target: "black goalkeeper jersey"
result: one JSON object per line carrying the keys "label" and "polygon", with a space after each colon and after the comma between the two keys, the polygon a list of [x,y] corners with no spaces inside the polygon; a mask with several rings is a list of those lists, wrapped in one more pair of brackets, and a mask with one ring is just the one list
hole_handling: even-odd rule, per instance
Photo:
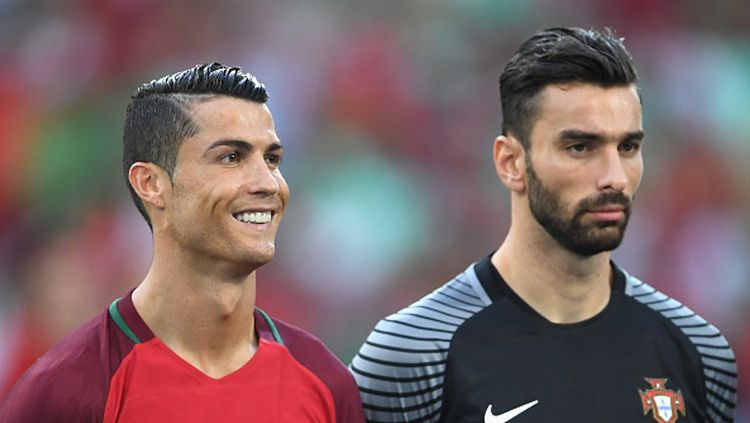
{"label": "black goalkeeper jersey", "polygon": [[717,329],[683,305],[612,265],[615,275],[611,297],[604,310],[588,320],[573,324],[554,324],[542,317],[513,292],[486,257],[455,278],[411,306],[380,321],[350,365],[361,391],[368,422],[437,422],[512,423],[535,422],[733,422],[736,397],[736,368],[734,356],[726,340]]}

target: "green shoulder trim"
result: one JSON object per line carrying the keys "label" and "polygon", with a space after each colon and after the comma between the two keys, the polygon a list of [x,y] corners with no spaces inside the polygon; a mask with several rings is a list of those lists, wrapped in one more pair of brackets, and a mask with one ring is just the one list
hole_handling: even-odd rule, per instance
{"label": "green shoulder trim", "polygon": [[269,315],[262,310],[258,307],[255,308],[261,315],[264,319],[271,331],[276,342],[282,345],[284,345],[283,339],[281,337],[275,325]]}
{"label": "green shoulder trim", "polygon": [[141,342],[131,328],[127,325],[119,311],[117,305],[121,298],[117,298],[110,304],[109,309],[109,314],[115,323],[126,336],[132,341],[136,344],[142,343]]}

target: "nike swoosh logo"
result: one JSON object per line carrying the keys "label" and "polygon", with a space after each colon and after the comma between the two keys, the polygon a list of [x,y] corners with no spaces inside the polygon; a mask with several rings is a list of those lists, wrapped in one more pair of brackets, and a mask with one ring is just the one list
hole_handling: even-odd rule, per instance
{"label": "nike swoosh logo", "polygon": [[537,404],[540,400],[535,400],[530,402],[512,409],[503,413],[499,415],[494,415],[492,412],[492,406],[491,404],[487,407],[484,418],[484,423],[504,423],[509,421]]}

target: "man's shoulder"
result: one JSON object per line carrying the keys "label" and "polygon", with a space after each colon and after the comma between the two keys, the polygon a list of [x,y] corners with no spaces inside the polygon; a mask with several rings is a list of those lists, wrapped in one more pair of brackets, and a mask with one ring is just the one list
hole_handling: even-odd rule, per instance
{"label": "man's shoulder", "polygon": [[[675,298],[634,276],[622,270],[625,276],[624,295],[648,318],[657,319],[681,332],[693,342],[704,336],[722,336],[720,330],[694,311]],[[729,346],[724,339],[725,347]]]}
{"label": "man's shoulder", "polygon": [[360,389],[367,416],[370,420],[387,421],[429,421],[440,414],[447,357],[454,334],[461,326],[491,303],[476,274],[472,263],[466,270],[407,307],[386,317],[378,322],[352,361],[350,367]]}
{"label": "man's shoulder", "polygon": [[18,382],[23,384],[38,383],[51,383],[62,384],[69,383],[69,377],[80,379],[100,370],[102,366],[92,366],[100,361],[102,352],[100,347],[106,338],[107,316],[101,313],[67,335],[58,343],[49,350],[33,364]]}
{"label": "man's shoulder", "polygon": [[711,406],[711,413],[727,416],[732,414],[736,400],[737,372],[735,356],[729,343],[719,329],[684,304],[641,280],[623,271],[626,278],[624,292],[642,312],[638,314],[656,324],[646,324],[641,327],[656,327],[668,332],[670,336],[665,333],[654,334],[655,341],[677,339],[681,345],[693,352],[696,361],[701,368],[707,394],[707,400]]}
{"label": "man's shoulder", "polygon": [[307,331],[292,324],[276,318],[271,318],[274,324],[284,345],[289,351],[293,357],[325,382],[325,379],[338,379],[342,376],[348,377],[348,373],[342,362],[336,356],[319,338]]}
{"label": "man's shoulder", "polygon": [[[269,317],[278,333],[281,340],[293,358],[323,382],[332,395],[336,409],[337,421],[342,422],[359,422],[364,420],[358,392],[355,382],[351,374],[336,355],[319,339],[308,331],[279,319]],[[263,337],[263,332],[272,330],[265,321],[257,325]]]}
{"label": "man's shoulder", "polygon": [[455,331],[469,319],[486,307],[490,302],[481,286],[472,265],[466,270],[408,306],[380,320],[364,344],[360,354],[367,356],[372,352],[381,357],[391,357],[394,361],[411,360],[405,357],[413,354],[428,357],[447,353],[448,345]]}
{"label": "man's shoulder", "polygon": [[8,395],[0,411],[0,419],[4,422],[39,421],[87,421],[91,415],[89,411],[100,405],[102,409],[106,396],[108,376],[107,371],[108,357],[104,356],[103,346],[107,338],[107,316],[102,312],[66,336],[33,364],[22,376]]}

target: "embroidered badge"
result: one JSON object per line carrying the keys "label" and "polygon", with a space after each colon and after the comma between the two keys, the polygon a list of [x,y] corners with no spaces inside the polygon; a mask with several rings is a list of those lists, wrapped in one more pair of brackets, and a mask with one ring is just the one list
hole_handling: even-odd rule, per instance
{"label": "embroidered badge", "polygon": [[643,391],[638,389],[642,402],[644,416],[650,411],[652,411],[652,415],[655,421],[662,423],[673,423],[677,421],[678,417],[678,412],[685,416],[686,412],[684,401],[681,391],[673,391],[665,388],[667,378],[644,378],[651,385],[651,389]]}

